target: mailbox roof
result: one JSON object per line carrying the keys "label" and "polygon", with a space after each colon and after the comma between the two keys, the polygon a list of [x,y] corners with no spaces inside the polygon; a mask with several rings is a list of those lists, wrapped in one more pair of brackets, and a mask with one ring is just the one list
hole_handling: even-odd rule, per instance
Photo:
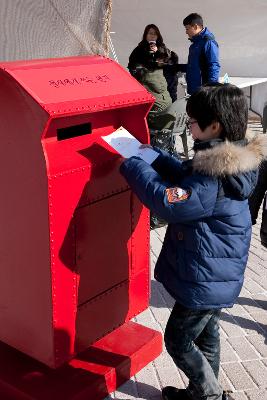
{"label": "mailbox roof", "polygon": [[81,56],[55,59],[18,61],[1,63],[0,67],[10,75],[50,114],[66,114],[84,111],[99,111],[105,109],[121,107],[139,103],[153,103],[154,97],[141,85],[122,67],[111,59],[101,56]]}

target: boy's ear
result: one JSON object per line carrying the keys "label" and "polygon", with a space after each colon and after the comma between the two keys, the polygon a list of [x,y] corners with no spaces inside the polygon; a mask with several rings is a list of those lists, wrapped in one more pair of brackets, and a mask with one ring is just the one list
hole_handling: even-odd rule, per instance
{"label": "boy's ear", "polygon": [[214,134],[214,135],[219,136],[220,136],[220,135],[222,131],[222,127],[220,123],[221,122],[215,121],[213,121],[211,125],[211,129]]}

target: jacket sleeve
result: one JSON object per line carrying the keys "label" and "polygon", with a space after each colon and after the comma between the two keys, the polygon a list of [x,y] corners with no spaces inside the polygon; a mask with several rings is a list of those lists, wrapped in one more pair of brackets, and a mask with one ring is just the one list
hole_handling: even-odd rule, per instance
{"label": "jacket sleeve", "polygon": [[132,72],[138,64],[142,64],[143,60],[141,58],[140,54],[140,50],[137,46],[132,52],[129,57],[129,60],[127,68],[128,68],[130,73],[132,74]]}
{"label": "jacket sleeve", "polygon": [[162,46],[160,46],[155,54],[155,59],[161,59],[165,62],[167,63],[171,57],[171,51],[164,45]]}
{"label": "jacket sleeve", "polygon": [[219,60],[219,49],[217,44],[212,40],[208,40],[205,45],[204,48],[204,52],[206,61],[207,73],[207,82],[218,82],[219,80],[220,67]]}
{"label": "jacket sleeve", "polygon": [[200,180],[198,176],[191,176],[184,185],[179,188],[189,194],[185,200],[180,200],[176,202],[170,202],[167,195],[166,189],[174,187],[170,183],[162,179],[160,175],[148,164],[144,161],[133,156],[122,163],[120,171],[127,181],[132,190],[138,197],[142,203],[154,213],[165,220],[169,223],[173,223],[191,221],[201,219],[212,215],[217,196],[218,188],[218,180],[202,176]]}
{"label": "jacket sleeve", "polygon": [[187,64],[175,64],[174,67],[176,72],[180,72],[185,73],[187,72]]}
{"label": "jacket sleeve", "polygon": [[156,147],[153,149],[159,153],[159,155],[157,158],[152,164],[153,169],[160,175],[163,180],[166,180],[170,182],[178,182],[184,175],[184,173],[183,162],[176,157],[171,156],[170,154]]}

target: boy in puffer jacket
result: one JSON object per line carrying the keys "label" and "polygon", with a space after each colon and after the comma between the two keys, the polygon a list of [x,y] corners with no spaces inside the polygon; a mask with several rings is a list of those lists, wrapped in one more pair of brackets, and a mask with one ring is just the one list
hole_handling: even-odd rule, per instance
{"label": "boy in puffer jacket", "polygon": [[189,385],[185,390],[166,386],[162,391],[163,400],[205,399],[220,400],[228,397],[222,390],[218,382],[220,354],[219,320],[222,307],[232,307],[240,292],[243,282],[251,236],[251,219],[247,200],[256,185],[258,167],[265,156],[262,139],[255,137],[249,141],[246,137],[248,110],[246,98],[240,89],[231,85],[209,84],[202,87],[189,98],[187,105],[188,120],[194,142],[195,155],[192,160],[183,162],[157,149],[159,156],[151,165],[136,157],[129,158],[121,164],[121,172],[140,200],[154,213],[168,222],[164,243],[155,268],[155,278],[160,281],[176,301],[167,324],[165,334],[165,342],[166,348],[176,364],[189,378]]}

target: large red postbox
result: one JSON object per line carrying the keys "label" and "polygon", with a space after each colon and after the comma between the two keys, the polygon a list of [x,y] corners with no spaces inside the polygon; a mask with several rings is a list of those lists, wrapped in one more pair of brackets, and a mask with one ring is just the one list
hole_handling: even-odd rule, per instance
{"label": "large red postbox", "polygon": [[[149,221],[148,212],[130,190],[119,171],[119,156],[100,138],[123,126],[144,143],[149,141],[146,116],[153,103],[153,97],[121,67],[111,60],[100,56],[88,56],[59,59],[23,61],[2,63],[0,73],[1,194],[0,199],[1,226],[0,231],[0,327],[0,340],[5,343],[52,368],[56,368],[72,359],[92,344],[100,342],[125,326],[129,332],[137,328],[126,322],[148,307],[149,294]],[[156,349],[152,355],[160,352],[160,339],[157,339]],[[116,342],[115,333],[111,339]]]}

